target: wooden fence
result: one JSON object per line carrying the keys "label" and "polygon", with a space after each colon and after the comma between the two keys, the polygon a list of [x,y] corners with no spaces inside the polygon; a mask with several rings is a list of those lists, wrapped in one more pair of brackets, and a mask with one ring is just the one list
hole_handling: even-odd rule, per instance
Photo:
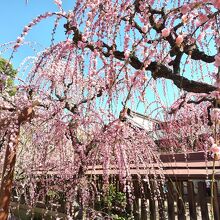
{"label": "wooden fence", "polygon": [[[211,196],[211,190],[212,184],[208,185],[207,182],[203,180],[177,181],[175,182],[171,181],[167,181],[164,187],[161,189],[159,199],[154,193],[154,182],[152,181],[150,190],[146,182],[142,182],[144,192],[145,193],[141,192],[141,187],[139,181],[133,181],[135,199],[131,206],[133,206],[132,213],[135,219],[136,220],[156,220],[160,219],[163,220],[167,219],[172,220],[178,219],[179,220],[188,220],[186,219],[195,220],[207,220],[212,219]],[[218,220],[220,219],[220,200],[219,191],[217,185],[219,183],[215,182],[213,185],[213,219]],[[129,206],[128,209],[129,212]]]}
{"label": "wooden fence", "polygon": [[[131,199],[130,194],[126,192],[126,204],[125,212],[133,216],[135,220],[188,220],[207,220],[211,219],[220,220],[220,161],[216,161],[215,166],[215,181],[212,185],[212,180],[213,165],[212,158],[205,156],[204,152],[199,152],[186,155],[182,154],[168,155],[161,155],[161,159],[163,163],[163,171],[165,175],[165,184],[162,185],[160,179],[152,179],[148,181],[145,180],[146,175],[150,176],[148,171],[140,167],[137,172],[136,167],[129,169],[132,176],[131,187],[133,192],[132,195],[135,196]],[[102,177],[103,171],[102,166],[97,166],[88,170],[87,174],[90,178],[93,177],[97,188],[97,196],[102,195],[103,189]],[[117,192],[123,192],[120,183],[118,179],[117,170],[113,167],[109,172],[111,179],[110,183],[114,185]],[[50,172],[46,175],[56,175],[55,171]],[[58,209],[52,211],[58,211],[62,212],[66,209]],[[40,176],[42,171],[38,171],[35,174]],[[153,163],[154,169],[156,169],[156,165]],[[213,197],[211,196],[211,192],[213,192]]]}
{"label": "wooden fence", "polygon": [[[210,220],[208,219],[220,220],[220,161],[215,161],[215,180],[212,185],[213,165],[213,159],[208,155],[207,157],[202,151],[197,153],[190,153],[186,155],[182,154],[168,155],[161,155],[161,159],[163,163],[163,172],[166,178],[166,183],[158,188],[155,187],[155,181],[161,181],[159,180],[151,179],[150,184],[143,180],[144,176],[150,172],[140,168],[138,170],[134,167],[132,170],[132,165],[130,171],[133,177],[133,189],[134,199],[129,204],[129,198],[127,198],[127,204],[126,211],[132,215],[133,215],[135,220],[166,220],[164,219],[173,220]],[[103,171],[101,166],[96,166],[95,170],[88,171],[88,175],[92,172],[101,182]],[[117,172],[114,168],[108,172],[116,178],[114,184],[118,186],[120,185],[117,179]],[[159,196],[155,194],[156,189],[160,191]],[[121,187],[116,187],[119,192]],[[137,178],[137,173],[139,174],[139,178]],[[143,177],[140,181],[140,176]],[[156,168],[155,164],[152,165]],[[213,197],[211,194],[213,191]]]}

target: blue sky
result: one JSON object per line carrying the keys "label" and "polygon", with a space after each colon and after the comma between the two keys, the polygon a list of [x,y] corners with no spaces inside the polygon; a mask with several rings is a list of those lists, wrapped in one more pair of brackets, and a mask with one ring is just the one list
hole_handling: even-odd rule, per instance
{"label": "blue sky", "polygon": [[[58,11],[58,7],[54,4],[54,0],[28,0],[28,4],[25,3],[25,0],[1,0],[0,26],[0,45],[11,41],[15,41],[22,32],[24,26],[28,24],[35,18],[39,15],[49,11],[54,12]],[[31,30],[27,36],[24,41],[37,42],[39,46],[37,48],[38,52],[49,46],[55,17],[52,17],[41,22]],[[24,58],[28,56],[37,55],[30,47],[26,46],[22,46],[15,54],[14,58],[11,61],[15,68],[17,68]],[[61,22],[55,36],[56,41],[64,40],[65,38],[64,30],[63,26],[64,22]],[[72,9],[74,4],[75,0],[63,0],[63,6],[65,11]],[[6,58],[6,59],[10,57],[12,50],[11,50],[6,53],[0,55]],[[173,92],[169,93],[171,100],[171,104],[173,101]],[[163,91],[160,92],[163,94]]]}
{"label": "blue sky", "polygon": [[[0,26],[0,45],[11,41],[15,41],[20,34],[21,34],[24,27],[26,25],[39,15],[49,11],[54,12],[58,11],[58,7],[54,4],[54,0],[28,0],[28,4],[25,3],[25,0],[1,0]],[[41,51],[50,44],[52,30],[55,17],[52,17],[41,22],[31,30],[27,36],[26,35],[25,41],[36,42],[40,45],[37,47],[38,51]],[[37,55],[29,46],[23,46],[18,49],[11,61],[15,68],[18,68],[19,64],[22,62],[25,57],[30,56]],[[57,31],[55,36],[55,40],[57,41],[65,39],[63,23],[61,23]],[[63,4],[64,10],[71,10],[74,4],[74,0],[62,0]],[[6,53],[2,54],[6,59],[10,57],[12,50],[11,50]]]}
{"label": "blue sky", "polygon": [[[52,0],[29,0],[27,5],[24,0],[1,0],[0,26],[0,44],[6,43],[11,41],[15,41],[22,31],[24,26],[26,25],[39,15],[49,11],[54,12],[58,11],[58,9]],[[37,42],[39,45],[38,50],[41,50],[49,45],[55,17],[54,17],[41,22],[31,30],[25,39],[26,41]],[[34,55],[33,51],[27,46],[19,48],[12,61],[13,65],[17,68],[19,64],[25,57],[30,55]],[[64,31],[62,23],[58,29],[56,35],[56,41],[58,41],[65,38]],[[69,9],[73,8],[74,0],[63,0],[64,9]],[[3,57],[9,58],[11,51],[7,51],[9,52],[3,54]]]}

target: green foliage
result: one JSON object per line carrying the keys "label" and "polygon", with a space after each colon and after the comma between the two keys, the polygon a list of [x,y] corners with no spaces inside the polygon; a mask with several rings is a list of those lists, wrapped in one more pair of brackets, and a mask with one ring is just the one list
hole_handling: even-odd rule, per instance
{"label": "green foliage", "polygon": [[13,96],[15,94],[16,90],[15,86],[14,85],[14,79],[17,73],[17,72],[9,62],[3,58],[0,58],[0,85],[2,89],[0,90],[5,90],[9,95]]}
{"label": "green foliage", "polygon": [[8,61],[3,58],[0,58],[0,72],[1,72],[8,76],[12,79],[16,76],[17,72],[13,67],[12,64],[8,63]]}
{"label": "green foliage", "polygon": [[57,199],[59,196],[57,192],[53,190],[49,190],[47,193],[47,196],[51,198],[52,199]]}
{"label": "green foliage", "polygon": [[124,208],[126,205],[126,197],[124,193],[117,191],[115,186],[112,184],[110,184],[107,196],[104,199],[105,203],[109,209],[112,209],[114,207],[120,207]]}
{"label": "green foliage", "polygon": [[98,210],[108,214],[113,220],[127,220],[131,219],[129,215],[127,214],[125,210],[126,206],[126,197],[125,193],[118,191],[115,185],[111,184],[110,184],[106,193],[104,193],[104,195],[96,204],[96,208],[97,206]]}

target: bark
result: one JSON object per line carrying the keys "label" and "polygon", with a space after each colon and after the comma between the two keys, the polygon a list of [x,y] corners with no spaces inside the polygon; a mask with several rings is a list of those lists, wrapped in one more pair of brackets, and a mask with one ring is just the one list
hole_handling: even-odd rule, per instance
{"label": "bark", "polygon": [[13,142],[13,147],[9,146],[10,141],[9,140],[6,148],[6,151],[4,163],[0,189],[0,220],[7,220],[8,218],[10,201],[11,197],[13,183],[15,166],[16,160],[16,155],[19,142],[19,137],[20,125],[25,122],[29,120],[33,117],[33,109],[34,108],[30,107],[28,108],[24,108],[22,112],[18,115],[18,123],[17,125],[18,129],[10,133],[9,138],[12,133],[15,139]]}
{"label": "bark", "polygon": [[16,134],[16,140],[14,144],[14,149],[11,149],[8,143],[6,150],[5,159],[3,169],[3,173],[1,182],[0,193],[0,220],[7,220],[9,211],[9,207],[11,196],[13,182],[14,172],[16,160],[16,153],[18,145],[19,131],[17,131]]}

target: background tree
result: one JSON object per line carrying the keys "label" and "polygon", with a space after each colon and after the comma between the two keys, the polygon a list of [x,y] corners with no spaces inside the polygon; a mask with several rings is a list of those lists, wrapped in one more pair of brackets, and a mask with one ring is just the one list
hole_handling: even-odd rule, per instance
{"label": "background tree", "polygon": [[12,64],[8,63],[10,62],[4,59],[5,58],[0,58],[0,91],[3,92],[3,90],[7,90],[10,95],[14,95],[15,91],[15,88],[13,88],[14,82],[13,84],[16,75],[17,73],[17,71],[13,68]]}

